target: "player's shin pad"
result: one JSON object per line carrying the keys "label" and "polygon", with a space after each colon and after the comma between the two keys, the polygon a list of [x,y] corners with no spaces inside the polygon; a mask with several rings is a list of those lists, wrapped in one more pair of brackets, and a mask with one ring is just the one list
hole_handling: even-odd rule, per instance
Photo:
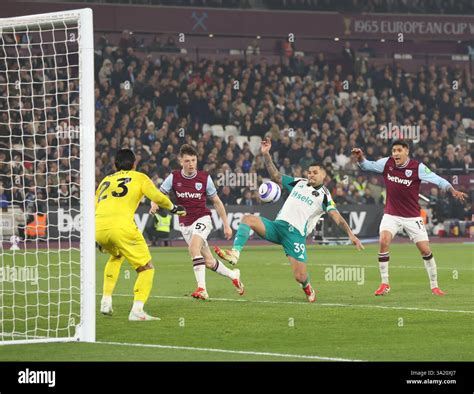
{"label": "player's shin pad", "polygon": [[240,223],[239,227],[238,228],[236,236],[234,241],[233,248],[234,249],[240,252],[242,250],[249,238],[251,229],[248,225],[244,223]]}

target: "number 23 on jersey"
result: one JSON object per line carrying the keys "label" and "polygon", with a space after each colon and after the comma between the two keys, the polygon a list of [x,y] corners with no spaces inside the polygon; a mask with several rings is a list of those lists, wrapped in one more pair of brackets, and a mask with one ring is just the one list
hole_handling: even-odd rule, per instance
{"label": "number 23 on jersey", "polygon": [[132,178],[126,177],[117,179],[117,185],[113,190],[109,190],[113,182],[106,181],[101,184],[100,189],[98,195],[97,204],[109,197],[109,195],[119,198],[127,195],[128,191],[127,183],[131,182]]}

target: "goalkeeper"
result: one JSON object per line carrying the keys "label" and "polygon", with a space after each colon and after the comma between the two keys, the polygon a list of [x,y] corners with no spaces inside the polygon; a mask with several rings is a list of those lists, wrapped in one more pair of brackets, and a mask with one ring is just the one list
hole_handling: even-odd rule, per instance
{"label": "goalkeeper", "polygon": [[134,214],[140,202],[144,195],[159,206],[179,215],[183,216],[187,213],[182,206],[175,206],[170,199],[158,190],[148,176],[135,170],[136,166],[134,153],[128,149],[122,149],[115,155],[115,165],[117,172],[104,178],[96,191],[96,241],[102,250],[107,252],[111,255],[105,267],[104,276],[103,296],[101,302],[101,314],[112,315],[112,294],[117,281],[122,263],[126,258],[136,271],[138,275],[134,287],[134,302],[129,317],[129,321],[140,321],[159,320],[159,318],[148,315],[143,309],[151,291],[154,274],[154,269],[148,247],[142,234],[137,227],[134,221]]}

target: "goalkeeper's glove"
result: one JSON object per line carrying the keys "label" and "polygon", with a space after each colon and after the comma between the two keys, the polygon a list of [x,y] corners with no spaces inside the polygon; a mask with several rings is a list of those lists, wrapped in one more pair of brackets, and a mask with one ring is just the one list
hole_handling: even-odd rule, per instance
{"label": "goalkeeper's glove", "polygon": [[179,216],[185,216],[186,214],[186,210],[183,206],[179,205],[174,205],[172,209],[170,211],[171,213],[176,214]]}

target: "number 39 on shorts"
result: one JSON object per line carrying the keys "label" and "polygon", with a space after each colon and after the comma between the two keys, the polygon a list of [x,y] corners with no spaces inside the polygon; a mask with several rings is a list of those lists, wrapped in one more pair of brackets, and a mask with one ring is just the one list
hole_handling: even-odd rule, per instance
{"label": "number 39 on shorts", "polygon": [[294,251],[297,253],[303,252],[304,254],[305,248],[305,244],[303,243],[296,243],[295,241],[294,246]]}

